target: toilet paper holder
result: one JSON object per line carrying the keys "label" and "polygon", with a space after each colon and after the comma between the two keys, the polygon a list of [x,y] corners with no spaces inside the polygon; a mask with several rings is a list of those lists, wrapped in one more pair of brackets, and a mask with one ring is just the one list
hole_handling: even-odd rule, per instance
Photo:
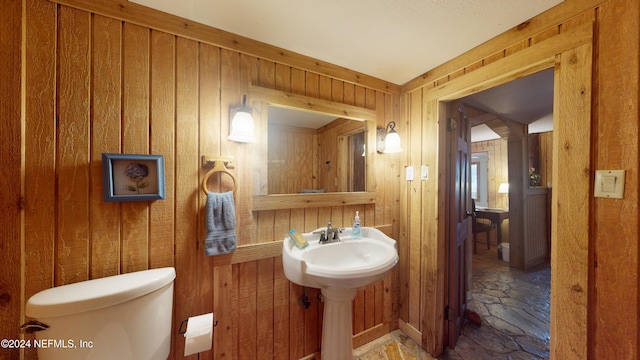
{"label": "toilet paper holder", "polygon": [[[182,321],[179,328],[179,333],[180,335],[184,335],[186,332],[189,319],[187,318]],[[218,324],[218,319],[214,320],[213,325],[214,329]]]}

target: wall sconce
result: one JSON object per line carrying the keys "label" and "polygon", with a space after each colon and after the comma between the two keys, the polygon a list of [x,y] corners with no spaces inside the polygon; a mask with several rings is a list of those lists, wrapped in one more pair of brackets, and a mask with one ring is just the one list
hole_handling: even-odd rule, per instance
{"label": "wall sconce", "polygon": [[230,114],[233,114],[230,126],[230,132],[228,139],[236,142],[247,143],[257,142],[254,133],[254,123],[250,108],[246,106],[246,95],[243,95],[243,100],[241,108],[231,109]]}
{"label": "wall sconce", "polygon": [[399,135],[395,130],[396,123],[392,121],[387,124],[386,128],[377,128],[377,134],[376,151],[383,153],[395,153],[402,152],[403,150],[400,145],[401,141]]}

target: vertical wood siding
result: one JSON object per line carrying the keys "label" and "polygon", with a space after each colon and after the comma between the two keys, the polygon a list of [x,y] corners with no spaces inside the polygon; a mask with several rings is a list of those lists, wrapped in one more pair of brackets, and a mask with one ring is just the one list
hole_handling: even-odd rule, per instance
{"label": "vertical wood siding", "polygon": [[[630,144],[638,139],[637,104],[638,51],[621,50],[623,39],[637,39],[639,3],[629,0],[595,1],[567,1],[551,10],[432,70],[401,86],[400,104],[404,119],[410,122],[408,128],[413,129],[420,124],[428,129],[436,120],[433,114],[436,105],[428,106],[431,99],[443,93],[451,83],[466,84],[470,88],[484,80],[476,78],[473,83],[474,72],[500,60],[517,56],[536,44],[549,43],[557,36],[586,24],[595,23],[595,42],[593,75],[595,80],[592,127],[596,125],[597,131],[590,141],[591,149],[598,150],[593,160],[598,168],[632,168],[638,157],[637,145]],[[620,221],[610,221],[610,213],[630,212],[625,218],[637,220],[637,185],[633,180],[624,184],[631,187],[631,194],[619,203],[598,199],[588,210],[591,216],[591,223],[578,225],[567,219],[563,226],[587,229],[592,226],[598,230],[589,230],[580,236],[589,239],[589,251],[581,253],[581,261],[590,258],[588,268],[581,263],[577,265],[580,285],[588,281],[590,298],[587,308],[592,312],[588,319],[583,310],[584,302],[572,307],[572,313],[552,319],[554,327],[559,330],[552,341],[557,344],[568,344],[581,351],[579,357],[586,357],[586,350],[591,357],[611,357],[610,349],[620,358],[636,358],[640,352],[637,320],[638,316],[637,256],[638,252],[636,221],[623,222],[623,227],[619,227]],[[418,209],[443,208],[436,197],[430,198],[416,188],[414,182],[402,181],[400,188],[400,259],[398,279],[399,291],[399,321],[402,329],[432,353],[440,353],[442,312],[444,308],[439,290],[442,277],[428,275],[445,271],[444,264],[429,253],[439,252],[437,238],[444,235],[437,230],[443,226],[429,217],[412,216]],[[426,148],[431,146],[436,136],[420,138],[400,130],[402,138],[411,137],[400,160],[400,166],[418,166],[422,163],[430,164]],[[410,245],[419,242],[429,251],[422,251],[419,256],[421,271],[416,268],[415,259],[408,261]],[[622,253],[615,254],[608,241],[614,233],[624,239],[621,245],[629,256],[623,260]],[[410,308],[426,294],[437,294],[424,297],[424,316],[416,320]],[[562,358],[574,356],[569,348],[559,345],[553,352],[552,358]],[[630,110],[622,104],[627,101],[616,95],[628,88],[634,100]],[[624,276],[624,287],[616,283],[622,271],[622,262],[632,269],[630,276]],[[625,303],[624,311],[613,311],[617,314],[627,313],[628,317],[608,316],[615,304]],[[547,152],[540,155],[549,175],[553,157]],[[415,94],[422,91],[426,100],[422,107],[415,107]],[[572,259],[562,259],[564,275],[570,274],[573,265],[566,265]],[[624,119],[624,126],[617,126],[611,112]],[[437,191],[442,182],[427,188],[427,194]],[[419,284],[411,281],[417,270],[421,272]],[[593,224],[607,220],[606,230]],[[623,346],[615,345],[620,339],[628,339]],[[423,329],[421,321],[434,323]],[[632,41],[631,49],[639,47],[637,41]],[[585,322],[589,322],[589,331],[584,331]],[[436,161],[443,161],[447,158],[442,154]],[[416,232],[415,227],[421,227],[427,231]],[[559,178],[545,180],[558,183]],[[415,152],[414,148],[423,149],[423,153]],[[549,138],[545,136],[540,142],[548,142]],[[567,167],[562,163],[561,168],[566,173]],[[579,171],[590,172],[588,166]],[[581,242],[576,251],[583,251]],[[595,326],[603,326],[607,331],[600,330]],[[630,294],[625,295],[625,288],[630,289]],[[610,266],[602,267],[602,260]]]}
{"label": "vertical wood siding", "polygon": [[[437,214],[443,205],[436,195],[443,184],[436,168],[446,158],[438,152],[439,126],[435,117],[438,105],[429,94],[505,57],[515,57],[537,43],[552,43],[558,35],[594,21],[592,150],[591,168],[636,169],[638,162],[638,41],[640,4],[635,0],[567,0],[547,12],[399,87],[369,77],[363,86],[363,75],[234,35],[219,36],[221,32],[145,9],[127,1],[58,0],[90,11],[77,10],[45,0],[2,1],[1,12],[10,16],[0,24],[3,56],[2,110],[7,119],[0,126],[6,141],[1,148],[2,218],[9,226],[1,245],[7,270],[0,276],[1,329],[6,338],[18,338],[17,327],[23,316],[21,305],[34,293],[53,286],[145,268],[175,266],[177,270],[174,328],[187,316],[214,311],[218,322],[212,351],[201,354],[201,359],[237,359],[241,353],[251,359],[270,351],[276,359],[295,359],[313,354],[319,349],[322,304],[315,301],[307,311],[296,304],[303,290],[285,279],[280,258],[268,247],[291,227],[313,229],[329,218],[347,226],[356,206],[251,212],[252,171],[259,146],[227,142],[229,105],[238,105],[248,83],[376,109],[378,128],[395,119],[406,152],[376,157],[376,203],[360,208],[365,226],[384,226],[399,242],[400,264],[386,280],[358,293],[354,306],[354,329],[365,331],[356,337],[355,345],[399,326],[431,351],[439,352],[438,331],[423,324],[443,323],[441,291],[444,250],[437,244],[444,234]],[[554,359],[575,356],[566,346],[585,343],[570,332],[580,327],[579,338],[586,332],[588,358],[640,358],[638,310],[638,181],[632,170],[628,171],[624,200],[594,199],[586,210],[590,215],[587,251],[588,291],[588,330],[573,324],[583,309],[553,317],[554,335]],[[201,248],[203,195],[198,184],[204,173],[197,160],[202,153],[234,157],[240,185],[236,201],[241,246],[237,256],[205,257]],[[100,153],[136,151],[165,155],[167,200],[140,205],[102,202]],[[428,181],[402,181],[404,166],[430,165]],[[208,187],[221,192],[229,187],[228,179],[213,176]],[[176,336],[170,359],[182,358],[182,342]],[[0,358],[20,359],[19,352],[0,349]],[[18,91],[24,85],[23,118],[21,124]],[[24,358],[35,359],[34,351],[26,351]],[[255,131],[267,132],[259,122]],[[141,67],[132,73],[131,62]],[[625,213],[625,222],[614,216]],[[17,25],[22,17],[24,32]],[[24,50],[21,64],[18,49]],[[26,70],[18,81],[21,66]]]}
{"label": "vertical wood siding", "polygon": [[[257,85],[378,110],[380,127],[398,113],[393,110],[394,95],[345,81],[122,20],[47,1],[30,0],[26,2],[27,53],[26,64],[26,163],[25,262],[26,299],[40,290],[79,281],[169,265],[176,268],[172,358],[182,358],[184,340],[176,333],[183,318],[213,311],[217,320],[212,351],[201,354],[200,359],[270,358],[295,359],[319,353],[323,310],[318,290],[306,289],[311,305],[306,311],[297,302],[305,290],[284,278],[280,253],[266,252],[264,246],[282,239],[292,226],[306,232],[332,221],[335,226],[349,226],[355,211],[359,210],[365,226],[378,226],[393,235],[396,175],[381,168],[375,170],[380,186],[378,204],[258,211],[251,211],[252,177],[257,145],[228,142],[229,108],[239,104],[250,82]],[[204,154],[231,156],[239,184],[235,197],[236,203],[238,245],[248,260],[231,256],[205,257],[202,244],[205,235],[203,213],[205,198],[200,182],[207,169],[201,167],[200,156]],[[105,203],[102,198],[101,153],[164,154],[166,201]],[[359,291],[354,306],[354,332],[356,344],[364,343],[393,329],[393,275],[385,280]],[[227,177],[214,175],[206,186],[213,191],[228,191],[232,185]],[[382,155],[375,156],[381,167],[387,159]],[[25,358],[35,358],[35,351],[28,350]],[[265,125],[257,123],[257,131],[266,131]]]}

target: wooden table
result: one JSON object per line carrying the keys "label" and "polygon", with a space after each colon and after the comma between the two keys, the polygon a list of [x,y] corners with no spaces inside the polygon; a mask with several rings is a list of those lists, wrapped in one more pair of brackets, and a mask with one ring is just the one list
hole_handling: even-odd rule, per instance
{"label": "wooden table", "polygon": [[509,215],[508,210],[503,209],[481,208],[477,208],[476,211],[477,218],[482,218],[490,220],[492,224],[496,225],[497,229],[497,240],[498,246],[502,241],[501,224],[504,219],[508,219]]}

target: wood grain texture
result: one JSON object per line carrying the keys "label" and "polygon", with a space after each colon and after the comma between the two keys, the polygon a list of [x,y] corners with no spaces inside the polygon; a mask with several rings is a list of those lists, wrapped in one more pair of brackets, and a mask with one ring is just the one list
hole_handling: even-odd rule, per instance
{"label": "wood grain texture", "polygon": [[[142,27],[125,23],[123,27],[122,45],[123,49],[122,60],[123,91],[122,104],[122,152],[130,154],[149,154],[149,107],[150,95],[149,88],[150,66],[150,31]],[[149,265],[149,224],[149,207],[147,202],[128,202],[121,204],[121,229],[122,233],[121,242],[122,272],[125,273],[147,269]]]}
{"label": "wood grain texture", "polygon": [[599,55],[596,61],[596,76],[599,81],[596,86],[597,111],[595,115],[596,125],[593,129],[592,141],[597,147],[593,156],[593,169],[626,169],[624,198],[620,200],[596,198],[590,210],[594,215],[595,227],[589,247],[596,248],[592,258],[592,280],[590,287],[595,286],[595,294],[589,301],[590,322],[589,329],[599,329],[590,333],[589,344],[593,344],[588,355],[593,359],[607,357],[625,359],[640,359],[640,353],[640,252],[638,220],[638,177],[637,172],[639,161],[639,112],[638,107],[640,55],[639,42],[630,40],[640,38],[640,3],[632,0],[607,2],[598,10],[599,30],[597,43]]}
{"label": "wood grain texture", "polygon": [[[597,124],[587,146],[600,149],[589,166],[632,168],[637,164],[638,51],[621,42],[637,36],[638,3],[630,0],[567,0],[552,10],[466,54],[399,88],[358,79],[359,74],[345,69],[323,68],[324,64],[261,44],[249,51],[256,43],[199,27],[125,1],[64,0],[72,6],[39,0],[24,0],[24,35],[24,138],[2,143],[3,154],[25,144],[20,167],[4,168],[2,185],[24,179],[24,219],[5,217],[11,232],[23,228],[24,268],[14,263],[25,289],[16,291],[17,281],[1,293],[23,302],[37,291],[77,279],[94,278],[129,269],[173,264],[177,270],[174,327],[185,317],[213,310],[219,323],[214,333],[213,350],[201,356],[211,359],[238,359],[242,339],[239,332],[241,264],[255,262],[273,270],[251,284],[268,295],[273,283],[273,323],[285,318],[280,328],[288,330],[288,339],[274,333],[271,347],[279,358],[298,358],[317,355],[322,305],[316,304],[313,315],[296,303],[304,289],[285,280],[279,266],[280,234],[289,227],[313,231],[330,217],[348,224],[355,206],[364,206],[367,225],[385,225],[398,241],[402,259],[394,275],[384,281],[383,306],[379,303],[378,284],[373,289],[375,325],[358,334],[355,344],[400,326],[435,354],[442,332],[429,324],[443,325],[440,297],[430,303],[431,291],[437,291],[443,266],[437,239],[444,237],[439,219],[428,220],[443,204],[435,194],[443,187],[436,163],[444,160],[432,147],[439,143],[424,129],[433,125],[432,93],[442,94],[445,87],[477,85],[485,67],[505,60],[523,63],[539,56],[515,45],[529,37],[531,46],[543,44],[543,53],[563,42],[559,36],[582,34],[581,25],[596,21],[595,75],[598,79],[593,103]],[[296,203],[295,207],[251,211],[256,191],[253,168],[263,169],[257,160],[266,150],[266,142],[247,145],[228,142],[229,107],[239,102],[251,83],[327,101],[337,99],[351,105],[375,110],[376,127],[384,127],[389,120],[397,121],[405,153],[390,155],[370,153],[375,160],[373,196],[363,204]],[[589,242],[588,283],[589,341],[583,342],[584,333],[553,335],[552,341],[582,348],[592,358],[606,357],[612,349],[620,359],[638,354],[637,224],[632,221],[618,227],[611,214],[625,213],[637,219],[637,181],[629,172],[625,199],[618,202],[596,200],[586,207],[597,232],[584,235]],[[148,152],[162,151],[173,174],[166,174],[174,195],[164,203],[147,204],[148,217],[134,233],[125,230],[122,204],[100,203],[101,189],[96,156],[101,152],[145,144]],[[238,162],[235,170],[243,185],[237,197],[240,248],[232,255],[205,259],[201,248],[203,196],[199,190],[201,175],[199,159],[203,152],[235,157]],[[133,25],[146,34],[147,44],[138,49],[148,57],[139,71],[150,71],[141,87],[149,122],[143,132],[127,133],[139,113],[133,105],[122,82],[138,75],[117,59],[127,59],[124,33]],[[426,291],[420,294],[421,330],[408,323],[408,285],[410,268],[408,246],[413,240],[411,227],[421,226],[419,281]],[[402,179],[405,164],[415,165],[437,159],[430,171],[436,184],[420,185],[422,214],[409,225],[411,188]],[[17,338],[18,320],[25,317],[19,306],[9,303],[8,322],[0,322],[0,327],[7,338]],[[410,124],[407,97],[418,87],[423,91],[421,124]],[[582,318],[551,324],[566,331],[583,330]],[[183,341],[175,332],[171,358],[181,358]],[[135,242],[144,237],[148,245],[124,250],[123,234]],[[2,43],[2,51],[15,55],[20,43]],[[571,356],[566,347],[558,347],[552,358]],[[610,238],[617,238],[626,252],[610,246]],[[418,141],[408,132],[417,127],[424,133]],[[377,319],[380,308],[386,314],[382,326]],[[14,86],[15,78],[9,76],[2,86]],[[11,186],[11,195],[1,199],[16,199],[16,186]],[[257,121],[257,133],[266,134],[266,128]],[[260,120],[260,106],[254,106],[254,116]],[[25,352],[25,358],[35,359],[34,351]],[[15,101],[15,91],[2,91]],[[583,227],[584,223],[569,222],[564,225]],[[15,123],[2,123],[16,132]],[[363,302],[371,304],[365,289]],[[553,176],[554,188],[562,181]],[[629,340],[618,347],[618,338]],[[146,126],[134,125],[135,132]]]}
{"label": "wood grain texture", "polygon": [[475,153],[486,153],[487,157],[487,167],[488,207],[493,208],[508,208],[508,198],[502,194],[498,194],[498,190],[500,183],[509,182],[508,171],[508,160],[507,141],[503,139],[490,140],[472,143],[472,151]]}
{"label": "wood grain texture", "polygon": [[[3,65],[0,71],[0,91],[4,95],[0,103],[0,112],[3,118],[0,124],[0,133],[7,145],[0,148],[0,185],[0,217],[3,223],[2,243],[1,247],[4,261],[3,270],[0,280],[0,324],[15,324],[22,320],[20,310],[23,299],[21,295],[23,285],[20,280],[22,268],[21,264],[23,241],[20,225],[24,201],[22,185],[24,180],[22,169],[22,138],[23,134],[21,116],[21,93],[15,90],[21,87],[22,52],[21,13],[21,2],[3,2],[0,7],[3,19],[0,25],[0,56],[3,60]],[[0,357],[11,360],[20,358],[20,349],[10,349],[4,346],[0,349]],[[15,339],[15,331],[8,326],[0,325],[0,334],[3,339]]]}
{"label": "wood grain texture", "polygon": [[58,14],[58,40],[59,44],[58,57],[58,106],[56,140],[57,144],[56,157],[57,201],[56,209],[57,227],[55,285],[63,285],[89,279],[89,171],[90,121],[89,113],[90,105],[90,14],[76,9],[62,8]]}
{"label": "wood grain texture", "polygon": [[103,187],[102,166],[101,159],[102,153],[120,153],[121,147],[122,123],[121,119],[122,97],[121,69],[122,47],[122,22],[101,16],[94,16],[92,24],[93,41],[92,54],[92,77],[101,78],[100,82],[94,82],[91,91],[92,100],[91,157],[90,173],[92,189],[101,190],[91,192],[90,204],[91,222],[91,260],[90,278],[97,278],[120,274],[121,250],[121,229],[120,225],[121,213],[121,206],[117,203],[105,204],[102,191]]}
{"label": "wood grain texture", "polygon": [[554,127],[554,157],[553,178],[557,180],[552,201],[552,211],[555,221],[552,226],[552,271],[551,287],[552,299],[550,312],[553,320],[550,328],[552,340],[550,350],[554,357],[581,359],[587,358],[587,319],[589,286],[588,269],[590,227],[589,222],[590,156],[591,84],[592,46],[588,44],[567,51],[558,56],[554,80],[554,87],[565,91],[554,92],[554,107],[558,125]]}
{"label": "wood grain texture", "polygon": [[175,77],[176,39],[173,35],[156,31],[151,31],[150,38],[150,91],[152,95],[150,99],[149,130],[150,128],[149,149],[150,154],[162,154],[164,159],[164,179],[166,200],[151,202],[149,210],[149,268],[155,268],[175,265],[173,255],[175,243],[173,235],[176,227],[175,214],[175,206],[176,177],[175,154],[176,132],[174,124],[175,105]]}
{"label": "wood grain texture", "polygon": [[[199,210],[197,199],[200,194],[198,177],[199,163],[197,140],[198,136],[198,45],[195,41],[180,38],[176,39],[176,101],[176,117],[175,122],[176,140],[175,163],[175,215],[178,220],[175,227],[174,240],[175,244],[174,259],[177,275],[175,280],[174,325],[191,316],[199,315],[197,304],[198,295],[197,290],[197,261],[193,261],[198,255],[198,220],[195,215]],[[174,349],[177,357],[184,353],[184,341],[175,335]],[[198,358],[194,355],[188,358]]]}

